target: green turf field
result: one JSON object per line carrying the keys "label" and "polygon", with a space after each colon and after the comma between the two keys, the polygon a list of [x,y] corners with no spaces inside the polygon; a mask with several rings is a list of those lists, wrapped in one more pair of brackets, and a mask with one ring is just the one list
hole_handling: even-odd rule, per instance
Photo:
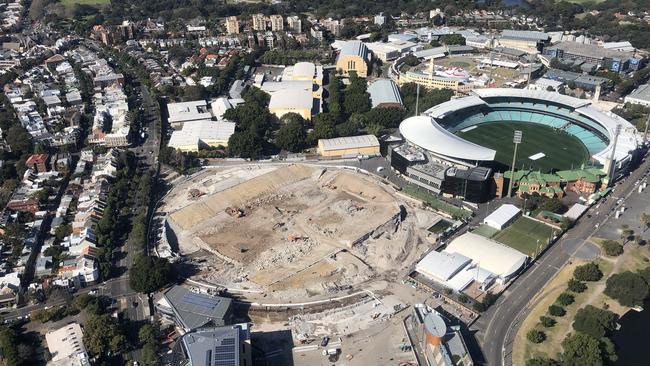
{"label": "green turf field", "polygon": [[541,245],[546,246],[551,236],[555,233],[555,229],[545,224],[526,217],[520,217],[509,226],[492,237],[492,239],[504,244],[532,257],[534,256],[538,245],[538,240]]}
{"label": "green turf field", "polygon": [[[512,161],[514,147],[512,142],[514,130],[519,130],[523,132],[522,143],[518,146],[516,169],[527,169],[540,170],[545,173],[554,170],[565,170],[573,168],[578,168],[589,159],[588,151],[579,139],[565,132],[556,130],[550,127],[538,124],[521,122],[495,122],[482,124],[466,132],[457,132],[458,136],[480,145],[497,151],[495,160],[509,167]],[[541,152],[547,155],[537,160],[532,160],[528,157]]]}

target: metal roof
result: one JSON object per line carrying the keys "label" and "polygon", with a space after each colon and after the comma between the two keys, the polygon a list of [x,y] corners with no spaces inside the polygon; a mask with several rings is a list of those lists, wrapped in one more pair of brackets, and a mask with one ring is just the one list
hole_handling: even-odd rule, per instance
{"label": "metal roof", "polygon": [[433,153],[449,157],[477,161],[490,161],[494,160],[496,151],[473,143],[465,140],[448,131],[439,125],[432,117],[426,116],[416,116],[405,119],[400,125],[399,130],[403,137],[410,142],[423,148]]}
{"label": "metal roof", "polygon": [[295,109],[304,108],[310,110],[313,108],[313,97],[312,92],[298,87],[291,88],[280,89],[272,93],[269,104],[269,109],[277,109],[290,108]]}
{"label": "metal roof", "polygon": [[432,335],[440,338],[444,337],[447,332],[447,328],[446,324],[444,320],[441,316],[436,313],[430,312],[425,317],[424,322],[424,326],[427,332]]}
{"label": "metal roof", "polygon": [[238,324],[233,326],[201,329],[184,335],[181,340],[189,361],[189,365],[235,366],[240,365],[240,358],[242,342],[249,338],[247,326]]}
{"label": "metal roof", "polygon": [[640,86],[627,96],[628,97],[646,101],[650,101],[650,84],[645,84]]}
{"label": "metal roof", "polygon": [[322,144],[324,150],[338,150],[360,148],[366,147],[379,146],[379,142],[375,135],[363,135],[357,136],[342,137],[330,139],[319,139],[319,145]]}
{"label": "metal roof", "polygon": [[507,30],[503,30],[500,36],[507,38],[524,40],[535,41],[541,41],[550,39],[550,35],[547,33],[536,31]]}
{"label": "metal roof", "polygon": [[484,219],[484,223],[495,228],[500,229],[516,216],[520,213],[519,208],[511,204],[503,204],[496,210],[489,215]]}
{"label": "metal roof", "polygon": [[340,51],[339,58],[343,56],[357,56],[367,60],[369,51],[367,47],[363,42],[359,41],[346,41],[342,46]]}
{"label": "metal roof", "polygon": [[469,233],[465,233],[452,241],[444,251],[451,253],[459,253],[472,259],[474,263],[498,276],[505,277],[509,277],[522,267],[527,259],[526,255],[512,248],[477,234]]}
{"label": "metal roof", "polygon": [[402,98],[398,87],[395,82],[390,79],[379,79],[374,82],[368,86],[367,90],[370,95],[372,106],[374,108],[383,103],[397,103],[403,105]]}
{"label": "metal roof", "polygon": [[206,119],[210,119],[211,115],[207,108],[207,102],[204,100],[199,100],[197,101],[193,101],[177,103],[171,103],[167,104],[169,119],[169,123],[178,123],[188,121]]}
{"label": "metal roof", "polygon": [[217,326],[224,325],[232,301],[230,298],[220,297],[197,293],[192,292],[185,288],[180,286],[175,286],[166,291],[164,296],[172,308],[177,321],[182,324],[185,329],[195,329],[206,325],[211,322]]}
{"label": "metal roof", "polygon": [[434,250],[429,253],[416,264],[416,271],[417,271],[438,281],[444,282],[450,279],[469,263],[471,263],[471,259],[461,254],[444,252],[438,252]]}

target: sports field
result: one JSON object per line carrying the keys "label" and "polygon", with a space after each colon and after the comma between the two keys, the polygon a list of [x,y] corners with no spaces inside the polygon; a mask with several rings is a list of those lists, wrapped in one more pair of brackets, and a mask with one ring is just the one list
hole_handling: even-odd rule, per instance
{"label": "sports field", "polygon": [[509,226],[492,237],[492,239],[511,247],[533,258],[537,249],[538,239],[542,250],[545,247],[549,240],[555,233],[555,229],[545,224],[526,217],[520,217]]}
{"label": "sports field", "polygon": [[[466,132],[458,132],[458,135],[464,139],[497,151],[495,160],[509,167],[511,163],[514,147],[512,142],[514,131],[519,130],[523,132],[522,143],[518,146],[516,165],[516,169],[531,169],[545,172],[578,168],[589,159],[588,151],[579,139],[563,131],[559,131],[547,126],[531,123],[507,121],[509,122],[497,122],[481,124]],[[535,160],[528,158],[542,152],[545,156]]]}

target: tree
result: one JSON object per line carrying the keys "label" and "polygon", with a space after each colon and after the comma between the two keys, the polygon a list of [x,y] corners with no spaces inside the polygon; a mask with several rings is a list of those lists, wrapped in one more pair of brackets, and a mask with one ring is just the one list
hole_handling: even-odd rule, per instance
{"label": "tree", "polygon": [[581,333],[575,333],[568,336],[561,342],[564,350],[561,357],[561,361],[562,365],[581,365],[600,366],[605,364],[605,359],[611,361],[616,357],[612,349],[608,345],[589,335]]}
{"label": "tree", "polygon": [[556,301],[559,304],[563,306],[567,306],[571,304],[575,301],[574,296],[566,292],[559,295]]}
{"label": "tree", "polygon": [[4,328],[0,328],[0,351],[2,351],[2,355],[3,361],[6,366],[15,366],[20,365],[22,361],[18,352],[16,346],[18,342],[18,337],[15,330],[11,328]]}
{"label": "tree", "polygon": [[539,207],[543,210],[549,211],[555,213],[559,213],[563,211],[564,207],[564,206],[559,198],[553,197],[555,198],[543,199]]}
{"label": "tree", "polygon": [[584,333],[596,338],[601,338],[609,335],[612,331],[616,329],[616,323],[618,319],[618,315],[610,311],[597,308],[591,305],[587,305],[587,306],[578,310],[573,323],[573,328],[577,331]]}
{"label": "tree", "polygon": [[232,133],[229,139],[228,146],[229,151],[232,156],[237,156],[237,157],[254,159],[258,158],[262,155],[263,149],[262,141],[255,133],[248,131]]}
{"label": "tree", "polygon": [[150,256],[138,255],[135,259],[134,263],[130,271],[129,284],[133,290],[143,293],[149,293],[157,290],[169,284],[175,277],[175,272],[173,266],[169,263],[167,259]]}
{"label": "tree", "polygon": [[526,335],[526,336],[529,341],[533,343],[538,344],[542,342],[546,339],[546,336],[544,332],[535,329],[531,329]]}
{"label": "tree", "polygon": [[32,151],[32,147],[31,136],[23,126],[19,125],[15,125],[6,132],[6,141],[11,148],[12,152],[14,152],[19,155],[27,154]]}
{"label": "tree", "polygon": [[397,128],[405,116],[405,110],[401,108],[390,107],[388,108],[374,108],[367,112],[365,115],[368,121],[371,121],[380,125],[385,128]]}
{"label": "tree", "polygon": [[552,359],[544,357],[534,357],[536,358],[531,358],[526,361],[526,366],[558,366],[559,364],[558,362]]}
{"label": "tree", "polygon": [[603,275],[599,268],[597,264],[592,262],[576,267],[574,271],[574,278],[580,281],[599,281]]}
{"label": "tree", "polygon": [[467,303],[469,300],[468,296],[464,294],[460,294],[458,297],[458,301],[462,303]]}
{"label": "tree", "polygon": [[618,256],[622,254],[623,252],[623,246],[616,241],[614,240],[605,240],[602,244],[603,248],[608,256]]}
{"label": "tree", "polygon": [[295,152],[301,151],[306,141],[306,134],[304,130],[304,119],[299,115],[295,113],[290,113],[282,117],[283,122],[285,122],[276,133],[275,140],[276,144],[281,148],[288,151]]}
{"label": "tree", "polygon": [[108,352],[117,353],[125,350],[127,343],[126,338],[121,332],[116,320],[109,315],[106,314],[102,315],[92,315],[85,324],[84,329],[83,341],[89,353],[95,356],[105,356]]}
{"label": "tree", "polygon": [[621,305],[631,307],[643,305],[643,300],[647,298],[649,289],[648,285],[640,274],[627,271],[622,273],[614,274],[607,279],[606,286],[604,293],[610,297],[617,300]]}
{"label": "tree", "polygon": [[139,329],[138,334],[138,339],[141,344],[152,343],[156,343],[160,334],[160,328],[158,322],[154,323],[146,323]]}
{"label": "tree", "polygon": [[333,116],[328,113],[321,113],[323,114],[316,115],[313,120],[314,128],[312,132],[312,140],[325,139],[332,138],[336,136],[335,123]]}
{"label": "tree", "polygon": [[540,324],[545,327],[548,328],[552,327],[556,324],[556,320],[550,317],[544,316],[540,316]]}
{"label": "tree", "polygon": [[448,34],[440,37],[440,42],[446,45],[463,45],[467,44],[465,39],[462,35],[458,34]]}
{"label": "tree", "polygon": [[550,305],[548,309],[548,313],[553,316],[561,317],[565,315],[566,314],[566,310],[562,307],[557,305]]}
{"label": "tree", "polygon": [[573,292],[577,293],[581,293],[585,291],[587,288],[586,284],[573,278],[569,280],[568,285],[568,289]]}

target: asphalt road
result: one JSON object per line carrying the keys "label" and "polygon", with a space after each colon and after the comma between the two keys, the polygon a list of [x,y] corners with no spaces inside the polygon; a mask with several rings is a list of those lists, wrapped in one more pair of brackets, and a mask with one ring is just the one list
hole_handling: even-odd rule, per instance
{"label": "asphalt road", "polygon": [[558,241],[537,261],[509,287],[493,306],[480,317],[470,330],[477,331],[476,335],[482,349],[485,363],[489,365],[512,365],[512,348],[514,339],[521,322],[526,316],[534,304],[530,303],[531,298],[543,288],[576,253],[580,252],[587,245],[592,245],[587,240],[605,223],[612,219],[614,213],[612,209],[618,206],[617,199],[628,200],[637,187],[634,183],[647,173],[650,165],[649,159],[624,180],[616,185],[615,190],[600,206],[598,215],[592,214],[591,218],[584,217]]}

